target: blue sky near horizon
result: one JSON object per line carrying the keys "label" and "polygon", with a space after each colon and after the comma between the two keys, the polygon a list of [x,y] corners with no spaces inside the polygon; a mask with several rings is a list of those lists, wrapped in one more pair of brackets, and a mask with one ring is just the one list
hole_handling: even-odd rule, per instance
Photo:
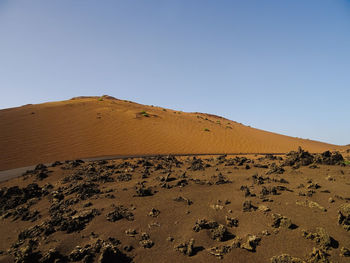
{"label": "blue sky near horizon", "polygon": [[190,112],[195,111],[216,114],[261,129],[293,136],[318,140],[341,145],[350,143],[350,0],[243,0],[239,1],[189,0],[106,1],[78,0],[35,0],[31,1],[9,0],[0,0],[0,109],[35,103],[68,99],[75,96],[107,94],[118,98]]}

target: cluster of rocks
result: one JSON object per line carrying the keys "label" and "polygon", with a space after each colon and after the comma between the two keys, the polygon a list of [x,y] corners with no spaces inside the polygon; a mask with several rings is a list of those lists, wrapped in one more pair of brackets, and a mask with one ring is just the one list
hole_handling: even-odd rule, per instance
{"label": "cluster of rocks", "polygon": [[291,219],[280,214],[274,213],[272,216],[273,222],[271,226],[275,228],[281,228],[279,227],[292,229],[296,227],[295,226],[292,222]]}
{"label": "cluster of rocks", "polygon": [[150,238],[149,234],[145,233],[142,233],[141,236],[139,243],[141,247],[145,248],[149,248],[153,247],[154,243]]}
{"label": "cluster of rocks", "polygon": [[283,164],[287,166],[296,166],[294,167],[303,166],[307,166],[314,163],[314,164],[335,165],[341,164],[345,161],[344,160],[343,156],[338,152],[334,152],[326,151],[320,154],[317,154],[313,155],[299,147],[298,151],[292,151],[286,154],[287,157]]}
{"label": "cluster of rocks", "polygon": [[307,231],[303,230],[301,235],[307,239],[309,239],[315,241],[322,249],[326,249],[326,250],[332,247],[337,247],[337,243],[333,238],[329,236],[325,229],[321,227],[317,227],[319,228],[316,228],[316,232]]}
{"label": "cluster of rocks", "polygon": [[204,229],[208,230],[209,237],[214,240],[217,241],[222,241],[226,240],[228,236],[230,236],[225,226],[214,221],[210,221],[206,219],[198,219],[195,224],[193,228],[194,231],[197,232]]}
{"label": "cluster of rocks", "polygon": [[194,249],[194,244],[195,240],[192,238],[187,242],[181,243],[175,246],[174,248],[178,251],[185,255],[189,256],[193,256],[195,252]]}
{"label": "cluster of rocks", "polygon": [[113,222],[120,220],[124,218],[129,221],[133,221],[134,219],[134,214],[128,210],[128,209],[123,206],[116,206],[113,211],[109,212],[106,216],[107,220]]}
{"label": "cluster of rocks", "polygon": [[350,204],[347,203],[342,205],[341,206],[338,212],[338,224],[343,226],[343,227],[345,230],[350,232]]}
{"label": "cluster of rocks", "polygon": [[[47,195],[48,193],[47,189],[40,188],[37,183],[33,183],[26,186],[27,187],[22,188],[15,186],[7,188],[5,187],[0,189],[0,216],[4,218],[13,217],[14,220],[20,219],[26,221],[34,221],[40,217],[38,210],[30,211],[30,207],[34,204],[38,202],[42,196]],[[24,205],[20,207],[20,205]]]}

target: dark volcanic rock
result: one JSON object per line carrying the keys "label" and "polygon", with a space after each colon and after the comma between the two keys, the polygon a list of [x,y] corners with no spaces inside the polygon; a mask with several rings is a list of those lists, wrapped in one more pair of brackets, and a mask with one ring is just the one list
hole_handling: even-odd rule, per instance
{"label": "dark volcanic rock", "polygon": [[175,249],[176,250],[180,252],[185,255],[189,256],[193,256],[194,254],[194,242],[195,242],[193,238],[188,241],[189,242],[182,243],[174,247]]}
{"label": "dark volcanic rock", "polygon": [[152,196],[153,194],[152,189],[150,187],[146,187],[143,182],[142,183],[138,183],[135,188],[136,188],[136,195],[134,196],[143,197],[148,196]]}
{"label": "dark volcanic rock", "polygon": [[245,200],[247,201],[244,201],[243,206],[243,212],[249,212],[254,211],[258,208],[255,206],[251,204],[253,203],[249,200]]}
{"label": "dark volcanic rock", "polygon": [[60,252],[55,249],[50,249],[49,251],[44,254],[43,255],[41,259],[40,258],[40,263],[52,263],[63,262],[67,262],[67,258],[60,253]]}
{"label": "dark volcanic rock", "polygon": [[29,199],[34,198],[39,198],[43,195],[43,191],[42,190],[37,184],[33,183],[24,188],[19,188],[18,186],[14,186],[9,188],[4,188],[0,189],[0,215],[1,215],[8,210],[11,209],[15,208],[20,205],[26,203]]}
{"label": "dark volcanic rock", "polygon": [[242,243],[240,247],[247,250],[251,252],[255,252],[257,247],[261,240],[261,238],[254,235],[248,235],[247,238],[246,242]]}
{"label": "dark volcanic rock", "polygon": [[284,165],[290,166],[299,165],[306,166],[311,164],[314,160],[314,158],[309,152],[305,151],[300,147],[299,147],[298,151],[292,151],[286,154],[287,156],[286,160],[284,161]]}
{"label": "dark volcanic rock", "polygon": [[324,228],[320,227],[318,228],[316,228],[316,232],[315,233],[304,231],[303,232],[303,236],[308,239],[314,240],[318,245],[325,249],[336,246],[333,244],[336,243],[333,238],[330,237]]}
{"label": "dark volcanic rock", "polygon": [[348,203],[344,203],[346,204],[341,205],[339,210],[338,213],[338,224],[342,225],[345,230],[350,231],[350,204]]}
{"label": "dark volcanic rock", "polygon": [[63,218],[63,219],[58,230],[65,231],[68,233],[79,231],[85,228],[85,227],[95,216],[100,214],[100,212],[96,209],[93,209],[89,210],[85,210],[71,217]]}
{"label": "dark volcanic rock", "polygon": [[286,228],[293,228],[293,226],[292,221],[288,218],[279,214],[272,214],[273,221],[272,226],[272,227],[277,228],[281,227]]}
{"label": "dark volcanic rock", "polygon": [[208,235],[209,233],[210,238],[217,241],[224,241],[227,237],[230,234],[227,232],[227,228],[225,226],[214,221],[209,221],[206,219],[198,219],[196,222],[194,228],[193,226],[193,231],[198,232],[203,229],[209,230]]}
{"label": "dark volcanic rock", "polygon": [[126,208],[122,206],[119,206],[115,207],[114,211],[111,212],[106,215],[108,221],[114,222],[124,218],[128,220],[128,221],[132,221],[134,220],[134,216],[132,212],[131,212]]}
{"label": "dark volcanic rock", "polygon": [[154,243],[150,238],[150,236],[146,233],[142,233],[141,238],[139,242],[140,246],[144,248],[149,248],[153,247]]}
{"label": "dark volcanic rock", "polygon": [[315,159],[316,163],[328,165],[335,165],[340,164],[344,162],[344,158],[343,157],[339,152],[334,152],[326,151],[321,154],[318,155],[317,154]]}
{"label": "dark volcanic rock", "polygon": [[281,255],[272,257],[270,260],[271,263],[304,263],[306,262],[298,258],[293,257],[287,254],[283,254]]}
{"label": "dark volcanic rock", "polygon": [[193,159],[191,163],[191,166],[188,168],[193,171],[203,170],[205,169],[204,164],[202,160],[202,159],[194,157],[193,158]]}
{"label": "dark volcanic rock", "polygon": [[84,183],[80,183],[68,189],[67,190],[65,194],[68,194],[77,193],[79,199],[85,200],[101,192],[97,184],[90,182],[82,182]]}
{"label": "dark volcanic rock", "polygon": [[100,256],[98,260],[98,263],[103,263],[118,262],[123,263],[130,262],[133,260],[132,259],[128,257],[119,250],[115,245],[107,243],[103,245]]}
{"label": "dark volcanic rock", "polygon": [[28,246],[23,247],[15,251],[14,255],[15,257],[15,263],[32,263],[39,262],[41,255],[39,252],[34,252],[33,249],[32,245],[28,245]]}

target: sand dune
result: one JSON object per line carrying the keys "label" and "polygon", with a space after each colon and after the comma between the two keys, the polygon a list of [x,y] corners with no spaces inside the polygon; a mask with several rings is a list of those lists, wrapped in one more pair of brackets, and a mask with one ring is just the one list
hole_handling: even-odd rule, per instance
{"label": "sand dune", "polygon": [[243,125],[214,115],[198,113],[187,113],[120,100],[109,97],[80,97],[65,101],[45,103],[36,105],[27,105],[20,107],[0,110],[0,121],[1,125],[0,134],[0,170],[8,169],[41,163],[70,159],[114,155],[153,154],[222,153],[282,153],[295,149],[299,146],[312,152],[318,152],[335,149],[343,149],[343,147],[314,141],[285,136],[248,127]]}

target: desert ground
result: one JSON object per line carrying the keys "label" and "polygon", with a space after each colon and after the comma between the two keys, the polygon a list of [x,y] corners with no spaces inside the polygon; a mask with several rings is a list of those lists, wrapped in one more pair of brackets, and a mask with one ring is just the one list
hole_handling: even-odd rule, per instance
{"label": "desert ground", "polygon": [[133,103],[104,96],[77,98],[66,101],[24,106],[0,111],[0,155],[0,262],[136,262],[239,262],[304,263],[350,262],[350,146],[339,146],[262,131],[214,115],[199,113],[188,113]]}
{"label": "desert ground", "polygon": [[21,176],[0,184],[0,262],[299,262],[349,262],[350,249],[350,166],[341,154],[327,152],[314,156],[300,149],[283,156],[265,155],[181,157],[166,156],[87,162],[77,160],[53,163],[49,166],[38,164],[34,170],[28,171]]}

